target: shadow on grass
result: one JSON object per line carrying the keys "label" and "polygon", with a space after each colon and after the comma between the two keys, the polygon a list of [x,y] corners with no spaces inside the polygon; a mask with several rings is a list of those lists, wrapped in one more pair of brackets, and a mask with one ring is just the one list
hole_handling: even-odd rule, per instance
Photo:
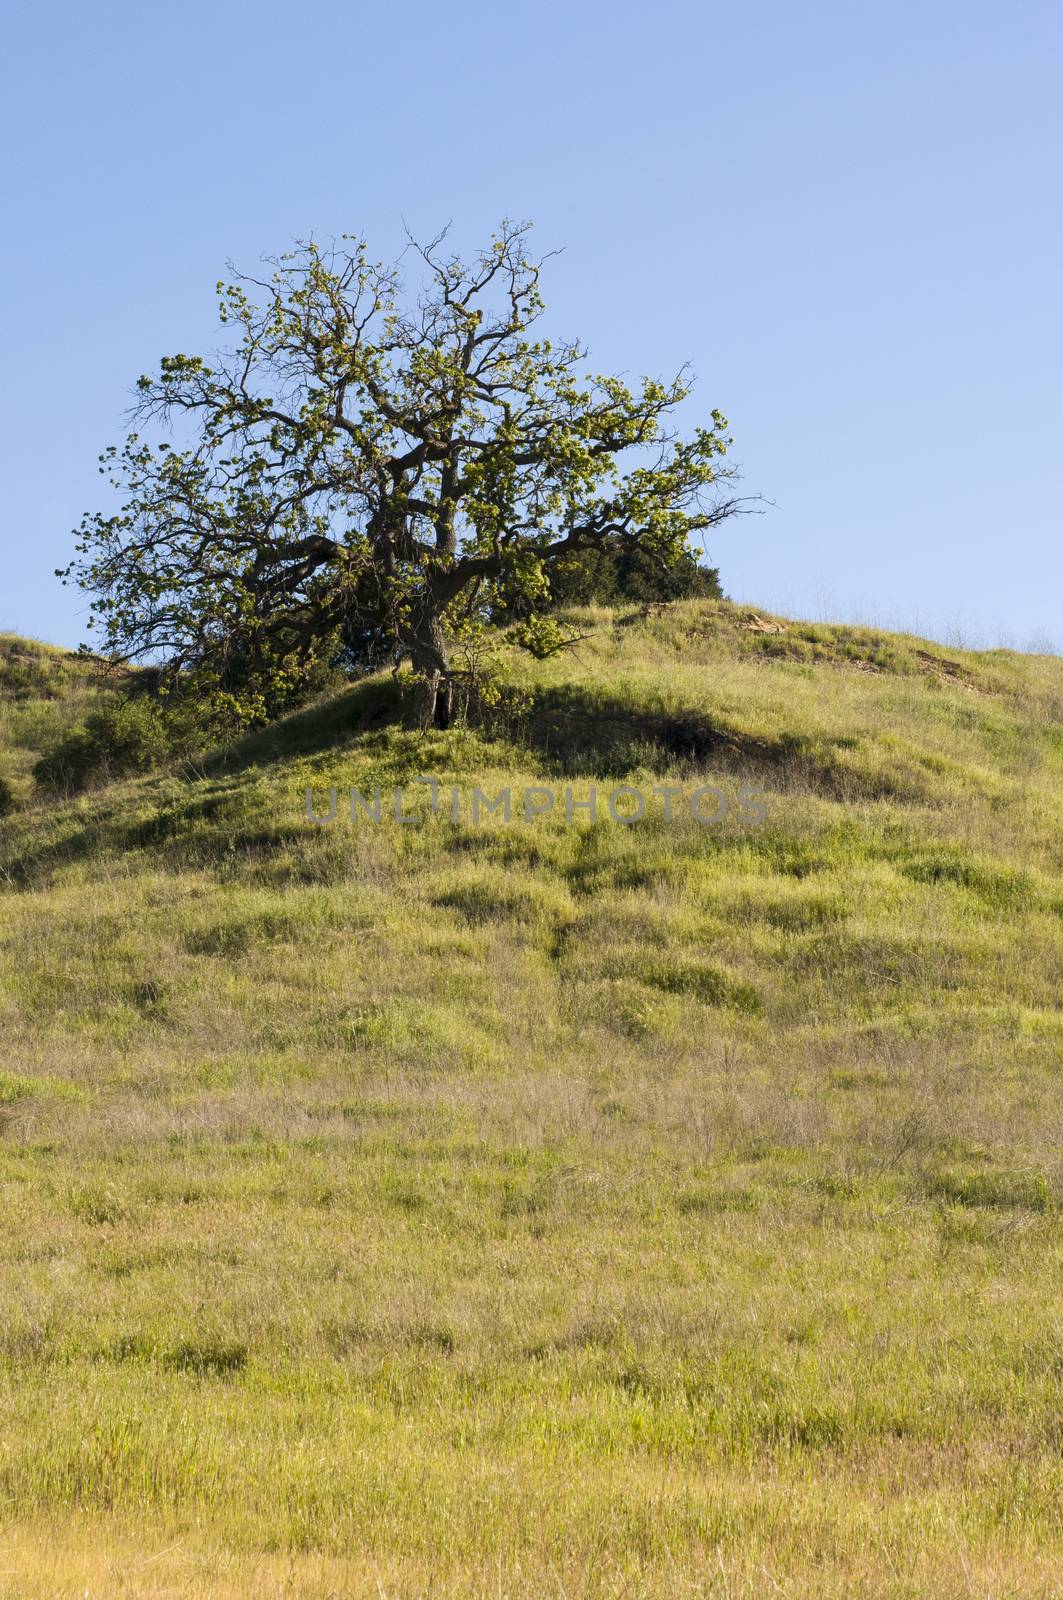
{"label": "shadow on grass", "polygon": [[286,828],[249,826],[239,794],[212,784],[301,756],[343,747],[357,738],[380,730],[399,717],[399,688],[389,679],[366,680],[338,696],[305,708],[185,766],[188,788],[179,796],[168,795],[147,814],[129,820],[126,796],[112,797],[105,788],[92,797],[92,814],[66,812],[62,801],[43,839],[37,833],[0,836],[0,885],[23,890],[48,882],[55,871],[103,852],[170,848],[175,866],[201,863],[224,852],[224,844],[247,859],[275,856],[299,840],[304,830],[296,824]]}
{"label": "shadow on grass", "polygon": [[889,765],[861,758],[861,739],[848,736],[810,736],[787,733],[764,737],[723,725],[699,710],[640,707],[572,685],[546,691],[536,699],[521,728],[520,737],[551,773],[563,776],[623,779],[640,770],[659,771],[680,766],[694,776],[701,773],[726,774],[771,783],[776,787],[798,787],[837,801],[886,798],[911,800],[924,798],[927,782],[896,763]]}
{"label": "shadow on grass", "polygon": [[[372,760],[375,779],[400,783],[422,768],[418,741],[392,738],[403,708],[400,686],[383,674],[293,713],[186,768],[188,788],[180,797],[168,796],[148,814],[129,819],[124,800],[101,796],[89,821],[82,815],[59,817],[44,839],[9,840],[0,853],[0,881],[21,888],[99,850],[157,850],[172,864],[269,862],[303,846],[302,818],[281,826],[245,812],[243,797],[229,788],[226,781],[308,755],[343,751],[359,740]],[[638,772],[686,771],[691,776],[731,776],[783,790],[804,790],[841,803],[865,799],[922,800],[931,782],[907,760],[876,761],[872,741],[848,736],[756,735],[717,723],[701,710],[637,704],[577,684],[541,691],[517,725],[488,722],[478,730],[483,738],[523,748],[544,775],[621,781]]]}
{"label": "shadow on grass", "polygon": [[363,681],[338,695],[294,712],[263,729],[253,731],[231,746],[210,753],[202,762],[200,770],[209,777],[238,773],[252,767],[269,766],[279,761],[339,748],[365,733],[377,730],[398,719],[401,707],[401,693],[398,685],[389,677],[376,677]]}

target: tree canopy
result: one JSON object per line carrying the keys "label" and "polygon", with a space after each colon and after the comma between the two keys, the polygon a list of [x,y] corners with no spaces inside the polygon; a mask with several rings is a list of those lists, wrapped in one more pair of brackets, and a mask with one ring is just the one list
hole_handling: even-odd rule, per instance
{"label": "tree canopy", "polygon": [[540,333],[542,260],[530,255],[528,226],[504,223],[487,248],[467,262],[445,249],[445,237],[409,249],[423,273],[419,292],[406,296],[399,264],[375,265],[361,238],[347,237],[327,250],[312,240],[269,262],[267,275],[218,283],[220,314],[231,343],[211,359],[183,354],[164,357],[158,373],[139,378],[131,434],[100,458],[122,500],[119,511],[88,513],[78,531],[77,558],[65,572],[92,593],[93,622],[111,654],[224,676],[237,661],[244,676],[297,677],[339,637],[385,641],[410,658],[417,683],[413,715],[420,725],[449,721],[453,692],[452,639],[492,607],[506,613],[519,598],[519,641],[540,654],[564,644],[565,634],[550,611],[551,577],[581,552],[630,552],[666,568],[689,558],[690,539],[743,509],[733,490],[726,419],[718,410],[684,436],[673,417],[691,390],[688,372],[631,386],[619,377],[587,374],[585,349],[577,342],[554,343]]}

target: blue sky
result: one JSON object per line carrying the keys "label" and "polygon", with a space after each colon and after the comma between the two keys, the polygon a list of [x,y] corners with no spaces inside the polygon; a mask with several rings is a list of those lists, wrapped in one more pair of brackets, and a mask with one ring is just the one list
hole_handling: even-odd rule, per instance
{"label": "blue sky", "polygon": [[595,0],[363,4],[190,3],[168,6],[23,4],[8,12],[0,77],[5,202],[2,564],[0,626],[74,645],[84,636],[84,599],[53,580],[81,512],[102,502],[96,454],[120,435],[133,381],[165,352],[211,350],[215,339],[213,287],[229,258],[249,269],[297,236],[364,232],[381,258],[401,248],[403,219],[425,236],[450,219],[455,244],[474,248],[502,216],[534,219],[541,248],[565,247],[545,280],[552,330],[588,341],[595,369],[668,374],[688,359],[698,376],[697,404],[729,415],[747,488],[775,502],[767,514],[721,528],[710,551],[734,597],[804,616],[868,619],[960,642],[1063,647],[1063,455],[1060,451],[1063,287],[1063,13],[1057,5],[782,3],[626,5]]}

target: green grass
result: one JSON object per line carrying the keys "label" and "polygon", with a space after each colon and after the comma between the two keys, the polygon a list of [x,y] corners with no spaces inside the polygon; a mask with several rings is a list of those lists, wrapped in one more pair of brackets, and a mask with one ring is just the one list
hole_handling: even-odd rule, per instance
{"label": "green grass", "polygon": [[[585,612],[579,657],[509,665],[531,708],[501,731],[400,732],[389,680],[368,683],[201,763],[55,802],[32,790],[31,762],[102,690],[60,655],[26,680],[36,647],[0,640],[0,768],[14,780],[17,809],[0,823],[0,1546],[0,1596],[708,1596],[1052,1596],[1063,1586],[1063,1239],[1059,1102],[1063,1054],[1063,665],[1053,658],[961,652],[874,630],[792,624],[776,635],[749,630],[742,608],[703,602],[627,613]],[[763,789],[767,820],[697,827],[684,807],[631,824],[470,818],[469,792],[548,783],[603,795],[619,783]],[[307,822],[306,787],[389,791],[428,771],[459,788],[463,807],[413,826]]]}
{"label": "green grass", "polygon": [[35,760],[89,713],[117,693],[126,675],[108,670],[97,658],[76,655],[37,641],[0,633],[0,779],[10,787],[14,800],[33,800],[31,770]]}

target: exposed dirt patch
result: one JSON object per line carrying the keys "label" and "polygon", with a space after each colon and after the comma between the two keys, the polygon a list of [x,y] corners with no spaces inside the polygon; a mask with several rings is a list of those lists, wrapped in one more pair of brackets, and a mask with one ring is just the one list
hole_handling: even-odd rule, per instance
{"label": "exposed dirt patch", "polygon": [[[958,663],[934,656],[930,653],[920,649],[912,652],[917,675],[932,678],[939,686],[961,689],[968,693],[981,696],[990,696],[996,691],[979,683]],[[838,660],[832,664],[844,670],[887,675],[893,669],[865,660]]]}
{"label": "exposed dirt patch", "polygon": [[962,687],[972,693],[986,693],[971,678],[968,672],[959,663],[936,656],[922,649],[912,651],[921,672],[936,678],[940,683]]}

